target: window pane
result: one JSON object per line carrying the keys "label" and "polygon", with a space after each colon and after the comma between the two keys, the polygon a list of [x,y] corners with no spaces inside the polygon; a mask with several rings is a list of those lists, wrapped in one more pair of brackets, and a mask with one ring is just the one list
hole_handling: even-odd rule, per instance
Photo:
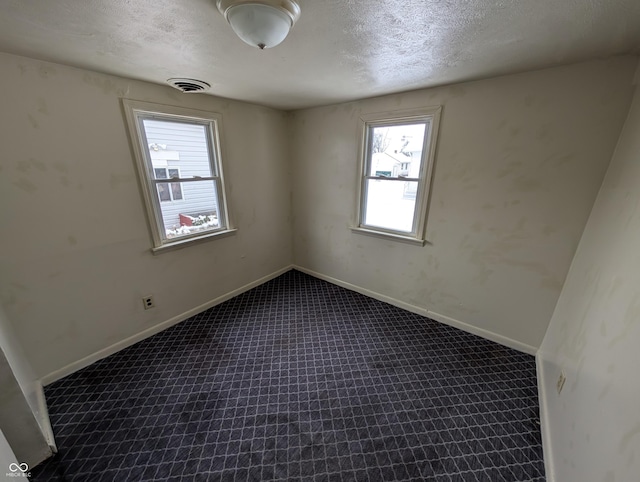
{"label": "window pane", "polygon": [[173,200],[181,200],[183,199],[182,194],[182,187],[181,183],[171,183],[171,188]]}
{"label": "window pane", "polygon": [[408,233],[412,232],[418,182],[410,182],[374,179],[376,180],[367,180],[366,208],[364,215],[364,224]]}
{"label": "window pane", "polygon": [[157,189],[159,198],[161,202],[171,201],[171,198],[169,190],[169,184],[167,183],[161,183],[157,184]]}
{"label": "window pane", "polygon": [[155,168],[154,170],[154,174],[156,179],[167,179],[167,173],[165,168]]}
{"label": "window pane", "polygon": [[155,165],[163,163],[179,167],[181,177],[190,178],[195,176],[204,177],[213,177],[207,140],[207,127],[197,124],[151,119],[144,119],[143,123],[151,159]]}
{"label": "window pane", "polygon": [[380,127],[371,127],[370,132],[370,162],[368,175],[372,176],[393,177],[406,177],[419,178],[422,155],[424,136],[426,123],[399,125]]}
{"label": "window pane", "polygon": [[184,200],[179,203],[171,203],[161,204],[162,217],[165,230],[164,235],[165,239],[173,239],[207,231],[215,230],[221,227],[218,207],[216,203],[217,191],[215,182],[210,180],[181,183],[169,183],[175,200],[178,192],[181,200],[184,193]]}
{"label": "window pane", "polygon": [[178,169],[168,169],[169,177],[169,178],[173,179],[174,178],[178,178],[180,177]]}

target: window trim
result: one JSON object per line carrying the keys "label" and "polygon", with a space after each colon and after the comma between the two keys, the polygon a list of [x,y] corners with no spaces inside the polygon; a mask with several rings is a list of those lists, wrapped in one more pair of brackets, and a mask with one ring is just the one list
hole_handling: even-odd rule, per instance
{"label": "window trim", "polygon": [[[397,111],[373,113],[362,115],[359,120],[359,158],[358,183],[355,222],[351,228],[352,232],[416,244],[423,246],[427,242],[426,233],[427,218],[436,152],[436,146],[442,106],[432,106],[422,108]],[[399,231],[376,226],[364,224],[366,205],[367,181],[376,176],[371,176],[368,171],[371,157],[370,148],[370,134],[373,128],[377,127],[390,126],[406,123],[420,123],[426,122],[424,145],[429,147],[423,150],[419,178],[384,178],[386,182],[409,181],[418,181],[414,214],[411,232]]]}
{"label": "window trim", "polygon": [[[222,237],[236,232],[229,214],[223,165],[222,132],[222,115],[218,113],[122,98],[122,102],[131,146],[133,150],[137,176],[142,193],[148,226],[152,241],[151,251],[155,254],[180,248],[207,240]],[[146,157],[143,147],[147,141],[145,132],[141,128],[143,119],[155,118],[161,120],[181,121],[205,126],[208,136],[209,159],[212,172],[210,177],[177,178],[172,182],[213,181],[218,194],[217,206],[220,229],[204,231],[173,239],[167,240],[161,231],[164,226],[160,199],[156,194],[156,183],[167,181],[155,179],[152,159]]]}

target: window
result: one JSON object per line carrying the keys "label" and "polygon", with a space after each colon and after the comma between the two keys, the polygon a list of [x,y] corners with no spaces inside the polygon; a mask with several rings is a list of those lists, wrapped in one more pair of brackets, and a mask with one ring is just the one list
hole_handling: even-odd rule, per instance
{"label": "window", "polygon": [[221,119],[219,115],[188,109],[124,100],[125,111],[134,147],[139,175],[154,243],[154,252],[184,245],[189,242],[233,232],[229,225],[225,199],[220,149],[220,125]]}
{"label": "window", "polygon": [[435,152],[435,143],[441,107],[430,108],[386,114],[369,115],[361,119],[363,138],[361,150],[361,164],[360,189],[357,224],[353,229],[357,232],[390,237],[420,244],[424,244],[428,197]]}
{"label": "window", "polygon": [[[161,202],[183,200],[182,189],[182,183],[158,183],[157,186],[159,198]],[[155,168],[154,166],[154,173],[155,179],[180,179],[179,169]]]}

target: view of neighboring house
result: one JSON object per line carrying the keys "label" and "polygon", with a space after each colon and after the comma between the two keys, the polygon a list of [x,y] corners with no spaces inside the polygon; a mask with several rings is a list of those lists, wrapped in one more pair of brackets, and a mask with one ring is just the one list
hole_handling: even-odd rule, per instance
{"label": "view of neighboring house", "polygon": [[[155,179],[206,177],[211,176],[211,171],[205,126],[158,120],[145,119],[144,126]],[[185,219],[190,222],[187,217],[197,217],[203,215],[217,215],[217,207],[215,203],[215,186],[213,181],[201,182],[175,182],[161,183],[157,185],[164,226],[168,236],[185,224]]]}

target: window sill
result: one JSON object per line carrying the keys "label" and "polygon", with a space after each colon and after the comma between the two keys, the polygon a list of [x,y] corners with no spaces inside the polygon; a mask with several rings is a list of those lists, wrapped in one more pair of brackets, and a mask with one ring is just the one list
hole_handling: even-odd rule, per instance
{"label": "window sill", "polygon": [[156,255],[175,250],[184,248],[185,247],[209,241],[215,238],[223,238],[235,234],[238,230],[234,228],[203,235],[193,238],[184,239],[162,245],[151,249],[152,253]]}
{"label": "window sill", "polygon": [[376,237],[385,238],[385,239],[403,242],[409,244],[420,246],[424,246],[427,242],[426,240],[407,236],[368,229],[360,227],[352,227],[350,228],[354,233],[361,234]]}

